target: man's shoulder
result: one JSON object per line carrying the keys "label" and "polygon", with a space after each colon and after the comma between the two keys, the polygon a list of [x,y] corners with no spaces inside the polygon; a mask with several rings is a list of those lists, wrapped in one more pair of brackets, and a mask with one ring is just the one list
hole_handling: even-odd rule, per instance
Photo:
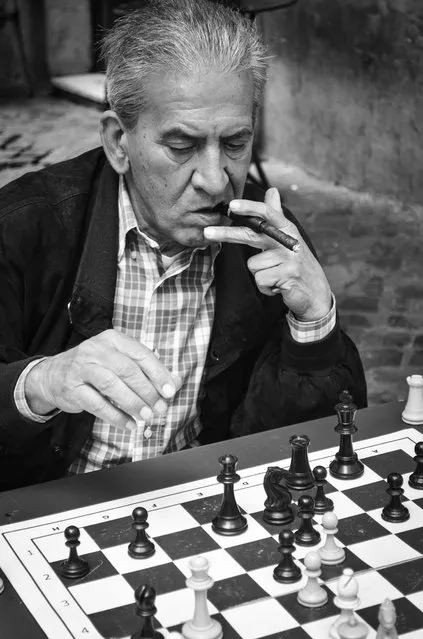
{"label": "man's shoulder", "polygon": [[102,148],[96,148],[74,158],[58,163],[37,171],[29,172],[0,189],[0,218],[7,215],[11,212],[28,206],[40,204],[55,206],[70,198],[90,193],[96,173],[103,167],[106,159]]}

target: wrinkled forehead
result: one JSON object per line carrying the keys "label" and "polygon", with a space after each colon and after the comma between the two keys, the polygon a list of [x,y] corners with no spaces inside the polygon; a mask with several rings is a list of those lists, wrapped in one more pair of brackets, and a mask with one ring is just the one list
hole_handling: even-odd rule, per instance
{"label": "wrinkled forehead", "polygon": [[183,126],[204,127],[211,129],[217,134],[220,129],[234,126],[243,127],[253,127],[254,90],[253,79],[249,72],[231,73],[211,72],[207,74],[197,74],[187,77],[183,75],[155,74],[148,79],[145,88],[147,99],[146,109],[140,114],[141,123],[145,118],[156,127],[174,126],[179,124]]}

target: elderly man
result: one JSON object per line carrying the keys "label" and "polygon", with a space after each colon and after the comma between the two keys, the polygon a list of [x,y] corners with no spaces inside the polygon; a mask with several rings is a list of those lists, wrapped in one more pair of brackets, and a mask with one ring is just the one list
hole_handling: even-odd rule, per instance
{"label": "elderly man", "polygon": [[[340,330],[331,289],[306,235],[290,212],[282,208],[276,188],[263,192],[246,184],[255,124],[266,78],[265,50],[252,24],[244,17],[227,7],[204,0],[153,0],[115,24],[102,45],[107,69],[107,94],[110,107],[101,117],[102,148],[37,173],[29,174],[4,188],[0,194],[0,401],[1,487],[6,488],[106,467],[331,414],[341,389],[348,388],[360,407],[366,404],[366,388],[361,362],[353,342]],[[244,226],[236,226],[213,209],[220,203],[229,204],[233,213],[259,216],[298,239],[300,251],[294,252]]]}

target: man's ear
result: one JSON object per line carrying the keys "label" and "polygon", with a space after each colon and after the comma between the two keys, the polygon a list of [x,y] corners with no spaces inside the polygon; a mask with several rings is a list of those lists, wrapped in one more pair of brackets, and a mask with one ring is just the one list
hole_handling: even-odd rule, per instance
{"label": "man's ear", "polygon": [[105,153],[111,165],[118,174],[125,174],[129,169],[130,165],[127,151],[126,134],[122,124],[119,118],[113,110],[108,110],[101,114],[100,123],[100,136]]}

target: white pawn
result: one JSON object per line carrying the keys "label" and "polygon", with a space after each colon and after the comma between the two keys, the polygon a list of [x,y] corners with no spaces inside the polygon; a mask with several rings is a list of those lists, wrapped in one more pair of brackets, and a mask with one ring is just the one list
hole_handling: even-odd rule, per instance
{"label": "white pawn", "polygon": [[396,619],[396,613],[394,605],[390,599],[386,598],[380,606],[378,617],[379,625],[376,636],[376,639],[398,639],[398,634],[395,627]]}
{"label": "white pawn", "polygon": [[406,424],[416,425],[423,424],[423,375],[412,375],[407,377],[407,382],[409,386],[409,390],[407,402],[402,414],[402,419]]}
{"label": "white pawn", "polygon": [[329,635],[330,639],[342,639],[339,634],[338,630],[339,626],[353,618],[355,619],[354,611],[360,604],[360,600],[358,597],[358,583],[354,575],[353,570],[349,568],[345,568],[337,583],[337,594],[334,598],[333,602],[341,611],[341,613],[331,626],[329,630]]}
{"label": "white pawn", "polygon": [[337,524],[338,526],[338,519],[336,515],[333,511],[328,511],[323,515],[322,522],[323,527],[326,534],[326,542],[318,551],[323,565],[337,565],[341,563],[345,560],[345,549],[337,545],[334,537],[338,531]]}
{"label": "white pawn", "polygon": [[311,551],[305,556],[304,563],[306,568],[305,573],[308,578],[306,585],[298,592],[297,597],[298,602],[304,606],[311,608],[323,606],[328,601],[328,595],[325,589],[322,588],[318,582],[318,578],[321,573],[321,560],[317,551]]}
{"label": "white pawn", "polygon": [[366,626],[355,617],[351,617],[348,621],[341,624],[338,629],[340,639],[366,639],[369,631],[368,627]]}
{"label": "white pawn", "polygon": [[195,603],[193,619],[185,623],[182,628],[182,634],[185,639],[222,639],[223,636],[221,624],[216,620],[212,619],[208,611],[207,602],[207,591],[213,586],[214,582],[208,573],[209,563],[205,557],[198,556],[191,559],[189,564],[192,575],[186,581],[186,585],[194,590],[195,598]]}

